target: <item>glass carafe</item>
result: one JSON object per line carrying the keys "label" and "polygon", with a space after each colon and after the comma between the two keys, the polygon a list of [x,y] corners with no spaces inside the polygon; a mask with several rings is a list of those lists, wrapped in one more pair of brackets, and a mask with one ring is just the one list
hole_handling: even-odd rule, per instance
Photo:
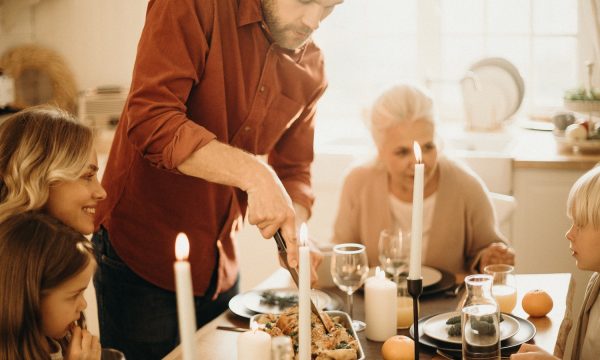
{"label": "glass carafe", "polygon": [[500,319],[499,308],[492,294],[493,277],[489,275],[484,275],[479,274],[467,276],[465,279],[467,294],[461,313],[462,341],[462,358],[467,360],[500,359]]}

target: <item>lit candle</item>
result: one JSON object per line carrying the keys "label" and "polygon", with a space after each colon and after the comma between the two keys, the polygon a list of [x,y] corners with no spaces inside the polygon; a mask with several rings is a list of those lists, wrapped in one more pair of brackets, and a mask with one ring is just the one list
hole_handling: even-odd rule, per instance
{"label": "lit candle", "polygon": [[271,360],[271,336],[263,331],[257,330],[252,330],[239,334],[237,341],[237,360]]}
{"label": "lit candle", "polygon": [[421,150],[419,145],[415,140],[414,145],[414,152],[416,160],[414,175],[412,213],[411,238],[410,264],[409,269],[409,274],[408,278],[412,280],[417,280],[421,278],[421,261],[423,206],[424,169],[424,164],[422,164]]}
{"label": "lit candle", "polygon": [[189,253],[189,242],[187,236],[183,233],[179,233],[176,238],[175,251],[177,261],[174,264],[175,281],[176,285],[177,308],[182,352],[182,360],[189,360],[194,359],[195,355],[195,349],[194,336],[196,329],[196,323],[192,282],[190,264],[187,260]]}
{"label": "lit candle", "polygon": [[299,319],[298,323],[299,327],[298,341],[299,345],[298,352],[298,360],[311,360],[311,326],[310,279],[311,268],[310,261],[310,252],[307,243],[308,237],[306,224],[304,222],[300,228],[299,267]]}
{"label": "lit candle", "polygon": [[377,267],[375,276],[368,279],[365,284],[365,320],[367,325],[366,330],[366,337],[371,340],[376,341],[384,341],[392,336],[396,335],[397,284],[385,278],[384,272]]}

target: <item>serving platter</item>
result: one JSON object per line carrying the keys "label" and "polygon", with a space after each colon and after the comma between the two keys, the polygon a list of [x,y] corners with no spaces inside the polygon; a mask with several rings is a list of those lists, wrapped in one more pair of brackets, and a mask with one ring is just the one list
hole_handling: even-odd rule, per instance
{"label": "serving platter", "polygon": [[[331,318],[337,317],[340,323],[357,342],[358,346],[357,360],[365,360],[366,356],[364,352],[358,336],[356,332],[352,326],[352,322],[349,315],[345,312],[341,311],[334,310],[330,311],[323,311]],[[251,317],[249,324],[250,329],[259,329],[264,326],[258,322],[259,317],[264,314],[256,314]]]}

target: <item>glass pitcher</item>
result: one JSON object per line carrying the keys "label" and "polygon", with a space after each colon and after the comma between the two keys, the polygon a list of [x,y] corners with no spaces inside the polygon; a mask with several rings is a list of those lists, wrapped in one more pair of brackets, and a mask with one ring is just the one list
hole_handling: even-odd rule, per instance
{"label": "glass pitcher", "polygon": [[500,319],[499,308],[492,295],[493,276],[478,274],[467,276],[465,279],[467,294],[461,313],[462,341],[462,358],[468,360],[475,359],[479,360],[496,359],[500,359]]}

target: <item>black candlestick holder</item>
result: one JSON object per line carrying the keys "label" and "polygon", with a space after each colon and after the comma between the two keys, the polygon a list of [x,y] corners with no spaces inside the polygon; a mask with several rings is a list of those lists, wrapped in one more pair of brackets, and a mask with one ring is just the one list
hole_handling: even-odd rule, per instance
{"label": "black candlestick holder", "polygon": [[419,319],[419,299],[422,294],[423,289],[422,282],[422,278],[417,279],[407,279],[407,287],[408,293],[412,296],[413,300],[413,313],[414,341],[415,345],[414,350],[414,359],[418,360],[420,351],[419,346],[419,329],[418,325]]}

